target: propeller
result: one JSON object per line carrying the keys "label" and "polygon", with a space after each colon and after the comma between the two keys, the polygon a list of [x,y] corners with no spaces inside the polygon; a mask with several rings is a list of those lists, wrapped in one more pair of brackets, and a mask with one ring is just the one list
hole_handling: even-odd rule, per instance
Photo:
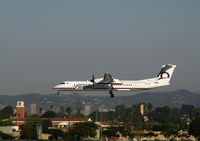
{"label": "propeller", "polygon": [[95,77],[93,73],[92,78],[90,81],[93,82],[93,86],[95,83]]}

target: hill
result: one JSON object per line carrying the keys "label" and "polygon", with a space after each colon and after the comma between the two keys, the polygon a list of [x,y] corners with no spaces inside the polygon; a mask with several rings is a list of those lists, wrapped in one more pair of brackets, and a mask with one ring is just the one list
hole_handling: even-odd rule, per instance
{"label": "hill", "polygon": [[116,96],[115,98],[111,98],[108,96],[103,96],[99,97],[93,96],[86,96],[78,94],[64,95],[56,95],[50,94],[46,95],[38,94],[26,94],[13,96],[9,96],[1,95],[0,98],[0,104],[6,104],[15,107],[17,99],[18,100],[23,100],[25,101],[25,105],[27,105],[31,103],[35,103],[40,107],[44,108],[45,109],[49,109],[51,105],[57,106],[59,107],[63,106],[64,107],[70,106],[74,108],[81,108],[84,104],[91,105],[93,109],[93,110],[100,107],[113,108],[117,105],[122,104],[129,106],[140,103],[140,102],[151,103],[155,106],[162,106],[164,105],[174,107],[179,107],[183,104],[188,104],[198,106],[200,106],[200,94],[196,94],[187,90],[182,89],[184,90],[180,90],[169,92],[144,92],[136,95],[124,96]]}

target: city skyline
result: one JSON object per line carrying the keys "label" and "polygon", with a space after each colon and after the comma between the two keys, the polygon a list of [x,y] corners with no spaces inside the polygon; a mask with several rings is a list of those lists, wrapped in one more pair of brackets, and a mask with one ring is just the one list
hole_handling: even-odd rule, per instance
{"label": "city skyline", "polygon": [[[200,91],[199,86],[199,78],[200,66],[198,62],[200,55],[200,36],[199,1],[168,1],[162,2],[157,0],[149,1],[120,1],[115,1],[62,1],[58,2],[54,1],[0,1],[0,16],[1,20],[0,29],[0,63],[1,69],[0,78],[0,95],[9,95],[29,93],[39,93],[44,94],[55,93],[51,88],[57,84],[65,80],[90,80],[93,73],[97,77],[102,77],[104,72],[110,72],[115,78],[122,79],[141,79],[156,76],[161,65],[170,63],[178,65],[172,79],[171,86],[155,90],[158,91],[170,91],[178,89],[187,89],[191,91]],[[99,93],[94,92],[88,94],[99,95],[106,92]],[[118,94],[123,95],[123,93]]]}

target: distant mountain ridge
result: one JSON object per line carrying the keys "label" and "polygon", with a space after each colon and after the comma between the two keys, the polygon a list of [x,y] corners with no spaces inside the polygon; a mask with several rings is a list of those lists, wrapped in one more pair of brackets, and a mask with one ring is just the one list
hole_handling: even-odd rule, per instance
{"label": "distant mountain ridge", "polygon": [[46,95],[38,94],[26,94],[14,96],[10,96],[0,95],[0,104],[5,104],[10,105],[14,107],[16,106],[16,101],[19,100],[24,100],[26,106],[32,103],[35,103],[40,107],[47,109],[52,105],[59,107],[63,106],[64,107],[70,106],[74,108],[81,108],[83,104],[90,105],[93,109],[97,109],[100,107],[110,108],[114,108],[116,105],[123,104],[129,106],[143,102],[147,103],[151,103],[155,106],[164,106],[164,105],[172,107],[181,107],[183,103],[184,104],[187,104],[196,106],[200,107],[200,94],[196,94],[187,90],[184,89],[178,90],[170,92],[144,92],[139,94],[126,96],[116,96],[115,98],[111,98],[108,96],[85,96],[80,94],[60,95],[56,95],[50,94]]}

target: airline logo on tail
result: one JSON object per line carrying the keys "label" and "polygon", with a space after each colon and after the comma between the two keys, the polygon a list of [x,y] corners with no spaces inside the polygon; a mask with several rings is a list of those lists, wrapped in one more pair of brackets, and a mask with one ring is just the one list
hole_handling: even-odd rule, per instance
{"label": "airline logo on tail", "polygon": [[158,80],[165,79],[170,79],[172,75],[174,70],[176,67],[176,65],[169,64],[161,66],[163,67],[161,71],[160,72],[157,77],[158,77]]}

